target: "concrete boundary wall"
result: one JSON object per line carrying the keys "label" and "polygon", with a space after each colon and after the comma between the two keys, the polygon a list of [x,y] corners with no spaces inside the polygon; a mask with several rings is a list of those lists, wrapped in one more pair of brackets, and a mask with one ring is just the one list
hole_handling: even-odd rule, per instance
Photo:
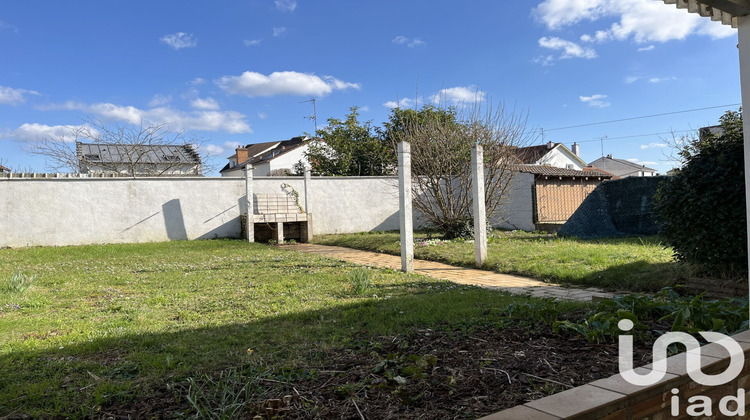
{"label": "concrete boundary wall", "polygon": [[[580,420],[590,419],[625,420],[684,419],[697,418],[714,419],[732,417],[721,415],[722,405],[734,398],[725,409],[738,410],[736,401],[743,405],[742,411],[748,412],[750,403],[750,330],[731,337],[744,349],[744,367],[738,376],[727,384],[709,387],[697,383],[690,378],[686,369],[686,352],[667,358],[667,372],[662,380],[651,386],[635,386],[625,381],[619,374],[520,405],[483,418],[480,420],[516,420],[520,419],[535,420],[573,419]],[[723,372],[729,365],[729,354],[720,344],[712,343],[701,348],[701,369],[706,374],[713,375]],[[690,416],[687,407],[703,401],[690,399],[699,396],[708,397],[712,415]],[[634,370],[640,374],[647,374],[651,365]],[[747,418],[747,414],[736,418]],[[672,415],[674,409],[677,415]]]}
{"label": "concrete boundary wall", "polygon": [[[240,215],[245,213],[245,178],[57,178],[45,179],[0,179],[0,247],[15,247],[45,245],[69,245],[103,243],[132,243],[174,240],[241,237]],[[310,180],[315,234],[398,229],[398,198],[395,177],[317,177]],[[284,194],[280,186],[287,183],[300,195],[300,203],[304,204],[304,177],[259,177],[254,180],[254,193],[259,194]]]}
{"label": "concrete boundary wall", "polygon": [[[0,178],[0,247],[14,247],[48,245],[54,246],[103,243],[128,243],[230,237],[241,237],[240,215],[245,213],[245,178],[170,177],[162,178]],[[310,186],[314,234],[341,233],[399,229],[398,182],[396,177],[312,177]],[[510,217],[492,219],[493,224],[511,228],[532,229],[530,191],[527,181],[523,176],[509,199]],[[253,181],[254,194],[283,194],[282,184],[290,185],[298,194],[302,206],[305,201],[304,177],[256,177]],[[417,213],[414,222],[415,228],[426,223]],[[510,218],[511,224],[501,222]]]}

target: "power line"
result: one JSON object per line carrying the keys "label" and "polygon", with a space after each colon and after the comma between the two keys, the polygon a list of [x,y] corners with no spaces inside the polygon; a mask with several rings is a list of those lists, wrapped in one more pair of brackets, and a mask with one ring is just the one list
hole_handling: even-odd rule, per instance
{"label": "power line", "polygon": [[729,107],[738,106],[742,103],[735,103],[737,104],[732,104],[708,107],[700,108],[678,111],[642,116],[619,119],[600,122],[583,124],[571,126],[554,128],[552,129],[543,129],[543,132],[562,130],[568,129],[607,124],[611,123],[635,120],[662,116],[706,110]]}
{"label": "power line", "polygon": [[[660,135],[667,135],[681,133],[694,132],[698,130],[693,129],[688,130],[682,130],[665,132],[657,133],[643,134],[613,137],[604,136],[604,140],[610,141],[611,140],[616,140],[634,138],[644,137],[648,137]],[[575,141],[578,143],[597,142],[601,140],[599,136],[590,140]]]}

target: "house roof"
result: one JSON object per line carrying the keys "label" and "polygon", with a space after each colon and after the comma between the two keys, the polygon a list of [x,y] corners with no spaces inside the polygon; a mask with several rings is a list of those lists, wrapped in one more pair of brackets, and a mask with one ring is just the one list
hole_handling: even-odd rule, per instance
{"label": "house roof", "polygon": [[8,168],[2,165],[0,165],[0,173],[5,172],[10,172],[12,171]]}
{"label": "house roof", "polygon": [[714,21],[720,21],[722,24],[729,25],[734,28],[738,27],[737,17],[750,15],[750,1],[746,0],[663,0],[665,4],[673,4],[680,9],[686,9],[692,13],[696,13],[704,17],[709,17]]}
{"label": "house roof", "polygon": [[143,164],[153,164],[166,163],[173,164],[177,163],[200,164],[202,160],[191,145],[134,145],[99,143],[83,143],[77,142],[76,144],[78,159],[93,163],[111,164],[137,162]]}
{"label": "house roof", "polygon": [[614,158],[610,155],[600,158],[588,164],[591,166],[598,167],[604,167],[608,169],[620,168],[624,169],[628,169],[634,171],[643,171],[658,172],[657,170],[649,167],[632,162],[627,160]]}
{"label": "house roof", "polygon": [[521,163],[526,164],[533,164],[537,162],[553,148],[560,143],[553,143],[554,145],[551,149],[547,144],[543,145],[532,146],[519,148],[515,151],[514,155],[519,159]]}
{"label": "house roof", "polygon": [[[234,166],[227,164],[219,171],[220,173],[230,169],[232,170],[245,168],[248,164],[257,165],[270,161],[277,158],[298,148],[305,146],[309,140],[307,137],[295,137],[289,140],[249,144],[243,147],[248,150],[249,159]],[[230,158],[237,157],[237,154],[230,156]]]}
{"label": "house roof", "polygon": [[562,143],[549,142],[549,143],[542,145],[531,146],[518,148],[514,153],[515,157],[523,164],[544,164],[544,162],[539,162],[551,151],[558,148],[565,151],[583,167],[586,167],[586,162],[581,159],[571,151]]}
{"label": "house roof", "polygon": [[568,169],[548,166],[538,165],[531,165],[523,164],[515,166],[519,172],[547,176],[570,177],[591,177],[612,178],[614,174],[592,167],[587,167],[581,170]]}

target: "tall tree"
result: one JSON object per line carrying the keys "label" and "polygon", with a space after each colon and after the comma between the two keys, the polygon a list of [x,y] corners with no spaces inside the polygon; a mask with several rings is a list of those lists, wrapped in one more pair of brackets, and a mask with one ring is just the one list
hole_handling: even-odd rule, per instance
{"label": "tall tree", "polygon": [[334,118],[328,119],[328,126],[318,131],[318,138],[311,141],[306,156],[311,165],[313,173],[318,175],[337,176],[379,176],[393,173],[395,155],[389,143],[385,141],[377,129],[372,126],[371,121],[360,122],[358,118],[359,114],[357,106],[352,108],[344,121]]}
{"label": "tall tree", "polygon": [[470,233],[472,224],[471,205],[472,180],[470,166],[472,146],[478,143],[484,147],[485,171],[485,203],[488,217],[499,215],[502,205],[507,199],[511,187],[517,161],[514,157],[514,150],[529,143],[529,133],[526,129],[526,114],[507,110],[501,103],[497,108],[465,107],[443,107],[428,105],[419,110],[394,108],[385,126],[386,138],[393,145],[402,141],[411,143],[412,179],[414,207],[433,225],[444,232],[447,237],[465,236]]}

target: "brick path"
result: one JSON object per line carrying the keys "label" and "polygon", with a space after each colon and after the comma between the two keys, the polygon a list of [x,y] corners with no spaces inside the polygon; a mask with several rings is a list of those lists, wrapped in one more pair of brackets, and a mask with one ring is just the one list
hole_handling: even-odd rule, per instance
{"label": "brick path", "polygon": [[[547,283],[520,276],[494,273],[490,271],[458,267],[436,262],[414,259],[414,272],[416,273],[461,284],[472,285],[501,290],[516,294],[529,294],[536,297],[550,297],[586,301],[590,301],[593,297],[602,298],[612,297],[613,294],[595,288],[579,289],[562,287],[556,284]],[[283,245],[282,248],[302,252],[315,254],[363,265],[390,268],[401,270],[401,258],[397,256],[347,248],[305,243],[295,244]]]}

